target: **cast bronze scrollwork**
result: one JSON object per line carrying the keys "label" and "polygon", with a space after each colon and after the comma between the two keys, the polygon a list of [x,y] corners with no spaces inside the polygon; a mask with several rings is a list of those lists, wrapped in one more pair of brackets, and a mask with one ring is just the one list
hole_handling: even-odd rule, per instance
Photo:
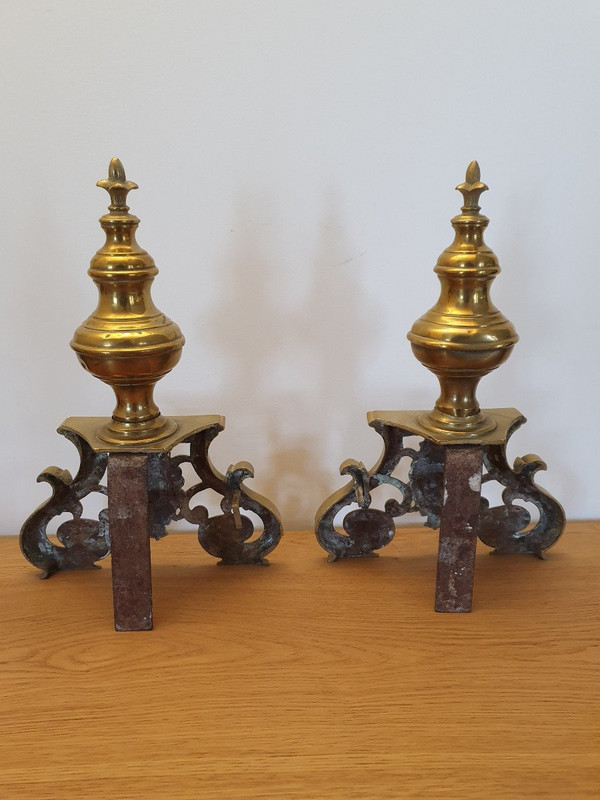
{"label": "cast bronze scrollwork", "polygon": [[[404,446],[404,438],[416,435],[414,431],[394,428],[375,421],[372,426],[384,439],[384,452],[377,464],[368,471],[360,461],[348,460],[341,465],[340,474],[350,474],[353,480],[328,499],[317,512],[316,533],[319,543],[329,554],[328,560],[334,561],[339,558],[371,555],[391,542],[394,537],[396,522],[406,514],[417,513],[424,517],[424,526],[435,529],[439,528],[443,502],[444,447],[423,438],[416,449]],[[538,456],[530,454],[516,459],[512,469],[507,461],[505,444],[483,447],[484,472],[481,483],[496,482],[505,487],[502,493],[502,505],[491,506],[483,495],[480,500],[478,535],[483,543],[493,548],[496,554],[529,553],[539,557],[558,540],[564,527],[565,517],[563,508],[552,496],[534,482],[535,473],[547,467]],[[373,491],[384,484],[398,490],[399,498],[386,500],[383,511],[372,507]],[[411,459],[408,481],[404,482],[392,476],[403,458]],[[342,510],[354,505],[359,507],[346,513],[341,523],[343,533],[334,528],[334,520]],[[538,510],[539,519],[533,524],[531,514],[526,507],[514,503],[516,499],[531,504]],[[522,417],[507,433],[507,440],[523,422]]]}
{"label": "cast bronze scrollwork", "polygon": [[[219,559],[221,564],[268,564],[266,557],[277,545],[281,536],[281,524],[275,507],[265,498],[244,485],[244,480],[254,477],[254,470],[249,461],[231,465],[224,476],[215,469],[208,455],[208,447],[219,431],[214,428],[210,428],[190,439],[190,454],[175,456],[169,461],[179,469],[182,463],[190,463],[201,481],[186,490],[181,489],[175,492],[177,510],[172,519],[183,519],[198,527],[198,539],[203,548],[210,554]],[[211,516],[204,505],[192,505],[192,500],[199,494],[208,489],[222,495],[221,506],[222,514]],[[263,531],[256,539],[250,540],[255,531],[251,518],[243,514],[243,509],[252,512],[260,518],[263,524]]]}
{"label": "cast bronze scrollwork", "polygon": [[[148,536],[158,540],[167,535],[166,526],[173,521],[184,519],[198,527],[198,539],[202,547],[223,564],[268,564],[266,557],[277,545],[281,536],[281,525],[276,508],[265,498],[244,485],[244,480],[254,477],[252,464],[241,462],[229,468],[225,475],[216,470],[208,455],[209,445],[222,429],[221,424],[214,424],[184,440],[189,446],[190,454],[172,456],[167,453],[152,453],[148,459]],[[52,488],[52,496],[39,506],[22,526],[20,538],[21,549],[28,561],[41,570],[43,579],[59,571],[97,568],[97,563],[110,554],[110,534],[107,508],[101,509],[97,520],[83,517],[83,499],[93,492],[107,496],[107,487],[102,484],[109,454],[105,452],[95,452],[85,438],[67,426],[58,430],[75,445],[80,455],[80,467],[74,479],[68,471],[50,466],[40,474],[38,480],[48,482]],[[206,506],[192,504],[193,499],[207,489],[221,495],[221,514],[210,516]],[[186,489],[181,466],[189,462],[201,481]],[[56,532],[57,545],[49,538],[48,527],[54,519],[65,513],[72,514],[72,519],[61,522]],[[243,514],[243,509],[255,513],[264,525],[263,531],[253,540],[254,526],[249,516]]]}
{"label": "cast bronze scrollwork", "polygon": [[[487,500],[482,498],[478,531],[479,538],[497,554],[530,553],[543,559],[543,553],[555,544],[563,532],[566,521],[564,509],[549,493],[535,483],[536,473],[547,468],[545,463],[538,455],[530,454],[516,458],[511,470],[506,457],[506,444],[486,447],[482,456],[486,472],[482,482],[494,481],[506,487],[502,493],[503,505],[490,508]],[[524,507],[515,503],[516,499],[534,505],[539,515],[537,522],[533,523],[530,512]],[[507,440],[521,424],[520,420],[508,433]]]}
{"label": "cast bronze scrollwork", "polygon": [[[41,577],[46,578],[59,570],[97,569],[96,562],[106,557],[110,550],[106,509],[100,513],[98,521],[82,517],[83,511],[82,500],[93,491],[106,495],[106,487],[100,483],[105,474],[108,457],[106,453],[96,453],[84,439],[74,433],[60,430],[76,447],[80,456],[80,466],[74,479],[69,471],[55,467],[48,467],[39,475],[37,481],[49,483],[52,489],[52,496],[37,508],[22,526],[20,537],[20,545],[25,558],[42,572]],[[72,515],[72,519],[63,522],[55,532],[60,545],[56,545],[49,539],[47,529],[52,520],[65,512]]]}

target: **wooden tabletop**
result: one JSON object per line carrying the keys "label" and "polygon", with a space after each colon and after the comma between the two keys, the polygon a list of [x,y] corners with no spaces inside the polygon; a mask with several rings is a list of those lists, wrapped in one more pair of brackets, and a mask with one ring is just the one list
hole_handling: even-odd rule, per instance
{"label": "wooden tabletop", "polygon": [[43,583],[21,556],[15,538],[0,538],[2,608],[0,672],[0,795],[1,799],[199,800],[330,800],[541,798],[598,798],[600,790],[599,753],[599,595],[600,523],[573,523],[544,562],[528,556],[490,557],[484,545],[478,550],[473,614],[445,615],[433,613],[437,534],[421,529],[402,529],[380,557],[329,563],[309,532],[287,534],[271,557],[271,567],[217,567],[190,534],[174,534],[153,545],[155,630],[142,633],[113,632],[109,562],[100,571],[58,574]]}

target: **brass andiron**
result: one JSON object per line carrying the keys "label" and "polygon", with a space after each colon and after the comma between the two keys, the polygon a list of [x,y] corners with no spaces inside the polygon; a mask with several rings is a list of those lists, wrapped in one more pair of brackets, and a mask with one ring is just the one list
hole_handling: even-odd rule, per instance
{"label": "brass andiron", "polygon": [[[374,411],[367,414],[368,423],[383,437],[384,449],[379,461],[370,471],[360,462],[350,459],[341,464],[340,472],[351,476],[351,482],[325,500],[317,512],[315,526],[317,539],[332,560],[371,555],[394,538],[396,519],[412,511],[422,515],[428,527],[440,529],[435,604],[436,612],[467,612],[471,610],[477,537],[499,554],[530,553],[539,556],[560,538],[566,520],[560,504],[534,482],[535,473],[547,467],[537,455],[525,455],[509,467],[505,448],[512,433],[527,420],[514,408],[481,410],[475,395],[479,379],[506,361],[519,337],[511,323],[494,307],[490,299],[490,283],[500,271],[497,258],[482,239],[489,220],[480,213],[479,197],[488,187],[481,182],[479,166],[475,160],[468,165],[465,182],[457,187],[465,199],[460,214],[452,219],[455,241],[440,255],[435,270],[442,286],[438,302],[415,323],[408,335],[415,357],[439,378],[441,393],[432,411]],[[383,511],[371,507],[373,489],[385,484],[400,495],[386,501]],[[495,482],[503,486],[502,504],[494,507],[481,494],[482,483]],[[404,458],[409,462],[407,482],[393,474]],[[339,513],[351,505],[358,506],[344,515],[341,532],[333,523]],[[418,450],[405,445],[404,439],[410,436],[422,437]],[[528,510],[516,501],[524,501],[536,507],[539,518],[534,522]]]}
{"label": "brass andiron", "polygon": [[[77,447],[82,462],[75,478],[66,470],[49,466],[37,479],[51,484],[53,494],[25,521],[20,534],[21,549],[28,560],[41,571],[44,578],[60,570],[96,569],[96,562],[111,554],[114,618],[116,630],[147,630],[152,628],[150,538],[162,538],[170,521],[184,519],[197,527],[200,545],[223,564],[267,564],[265,556],[277,546],[282,532],[278,512],[268,500],[243,485],[255,473],[248,461],[231,465],[224,476],[213,467],[208,455],[209,445],[226,424],[221,415],[163,417],[153,399],[154,386],[180,359],[184,339],[179,328],[155,307],[149,291],[157,269],[150,255],[137,244],[135,234],[140,220],[128,212],[127,194],[138,185],[127,180],[122,164],[116,157],[110,162],[108,178],[97,183],[111,194],[110,211],[99,220],[107,240],[92,259],[89,273],[100,292],[97,310],[76,330],[71,344],[84,368],[113,388],[118,402],[111,418],[70,417],[57,430]],[[92,492],[107,496],[107,507],[100,512],[97,520],[84,518],[82,500]],[[221,496],[221,513],[210,517],[207,507],[193,501],[208,489]],[[73,517],[61,523],[56,531],[57,545],[48,536],[48,524],[64,512]],[[200,480],[186,489],[182,465],[189,464]],[[260,518],[265,529],[255,539],[253,522],[243,511],[251,511]],[[189,454],[171,455],[174,446],[184,443],[189,445]]]}

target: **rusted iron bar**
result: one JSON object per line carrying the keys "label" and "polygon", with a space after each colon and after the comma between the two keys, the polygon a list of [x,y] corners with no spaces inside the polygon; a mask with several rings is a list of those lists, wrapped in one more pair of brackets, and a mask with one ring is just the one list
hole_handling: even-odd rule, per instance
{"label": "rusted iron bar", "polygon": [[444,448],[445,454],[442,505],[440,527],[435,603],[435,610],[439,612],[470,612],[471,608],[481,489],[483,447],[478,445],[451,445]]}
{"label": "rusted iron bar", "polygon": [[108,460],[108,505],[109,529],[111,544],[114,617],[115,631],[152,630],[152,618],[151,562],[150,555],[148,485],[148,454],[119,454],[111,453]]}

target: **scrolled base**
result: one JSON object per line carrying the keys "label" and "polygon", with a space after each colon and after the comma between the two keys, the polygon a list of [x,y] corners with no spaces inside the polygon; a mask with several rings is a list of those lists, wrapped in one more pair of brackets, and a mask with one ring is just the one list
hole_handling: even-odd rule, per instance
{"label": "scrolled base", "polygon": [[[33,512],[23,525],[20,534],[20,545],[25,558],[42,572],[41,578],[46,578],[58,571],[92,569],[97,568],[96,562],[106,557],[110,551],[107,510],[100,511],[98,520],[82,518],[83,508],[80,501],[93,491],[106,495],[106,487],[100,483],[106,471],[107,455],[103,453],[96,453],[83,438],[73,433],[64,433],[66,437],[76,446],[80,456],[80,467],[74,479],[68,471],[55,467],[49,467],[38,476],[38,482],[45,481],[52,487],[52,495]],[[59,526],[56,535],[60,545],[56,545],[48,538],[47,529],[52,519],[64,513],[72,514],[72,519],[64,522]]]}
{"label": "scrolled base", "polygon": [[[180,494],[180,512],[175,518],[182,518],[198,526],[198,538],[201,545],[210,555],[220,559],[220,564],[227,565],[254,564],[268,566],[266,557],[279,543],[282,533],[282,525],[276,508],[264,497],[246,487],[243,481],[254,476],[254,468],[247,462],[240,462],[229,467],[225,475],[217,471],[211,462],[208,453],[209,446],[219,431],[213,427],[194,435],[190,440],[190,455],[173,458],[178,464],[189,461],[201,481]],[[221,506],[222,514],[210,516],[206,506],[190,506],[193,497],[206,489],[212,489],[222,496]],[[250,539],[254,533],[254,526],[250,518],[242,513],[243,510],[251,511],[263,521],[264,531],[255,539]]]}
{"label": "scrolled base", "polygon": [[[207,455],[210,444],[222,428],[222,423],[201,417],[189,419],[209,420],[203,429],[188,436],[190,454],[175,456],[149,448],[146,461],[148,500],[147,528],[149,537],[159,539],[167,534],[166,526],[173,520],[184,519],[197,526],[199,542],[208,553],[219,559],[221,564],[268,564],[266,557],[277,545],[282,535],[282,525],[276,508],[264,497],[246,487],[243,482],[254,475],[253,467],[247,461],[230,466],[224,476],[215,469]],[[97,568],[96,562],[110,554],[110,535],[107,509],[101,511],[97,520],[83,518],[82,499],[94,491],[107,496],[109,490],[102,482],[109,459],[118,453],[121,460],[135,457],[116,445],[106,453],[98,432],[96,440],[91,437],[87,425],[81,425],[93,444],[72,429],[63,427],[59,429],[78,449],[81,461],[77,475],[73,478],[67,470],[49,466],[38,478],[52,485],[52,495],[24,523],[20,536],[21,549],[28,561],[42,571],[42,577],[47,577],[57,571]],[[192,498],[206,489],[211,489],[221,495],[221,514],[210,516],[207,508],[202,505],[191,507]],[[47,529],[52,519],[66,512],[74,518],[62,523],[57,530],[58,546],[48,538]],[[188,461],[200,479],[198,483],[185,490],[181,465]],[[244,510],[252,512],[262,520],[265,529],[253,540],[254,525]],[[79,418],[71,424],[85,423],[87,418]],[[136,452],[144,451],[136,442]]]}
{"label": "scrolled base", "polygon": [[[438,528],[448,501],[443,492],[445,469],[452,469],[454,477],[445,483],[447,487],[460,486],[460,456],[448,467],[445,454],[465,447],[465,442],[457,446],[450,440],[442,444],[423,439],[416,450],[404,446],[404,438],[416,432],[372,418],[371,424],[384,439],[383,452],[377,464],[368,471],[360,461],[348,460],[341,465],[340,472],[351,476],[351,481],[324,501],[316,515],[315,532],[319,544],[328,552],[330,562],[340,558],[366,556],[387,545],[394,537],[396,520],[407,513],[416,512],[423,516],[427,527]],[[513,469],[506,460],[506,444],[511,435],[525,420],[517,413],[514,423],[507,428],[504,444],[476,442],[464,451],[480,449],[484,468],[482,483],[495,481],[504,486],[501,505],[491,507],[486,497],[480,497],[477,527],[477,536],[497,554],[531,553],[539,557],[558,540],[565,526],[565,512],[556,500],[534,482],[535,473],[547,467],[538,456],[529,455],[516,459]],[[399,499],[387,499],[383,510],[372,509],[372,493],[381,485],[392,486],[399,492]],[[411,460],[408,482],[401,481],[392,474],[404,456]],[[334,520],[343,509],[353,505],[358,507],[346,514],[341,524],[343,532],[334,526]],[[524,501],[535,506],[539,514],[539,520],[533,524],[530,512],[516,501]],[[480,481],[472,475],[473,489],[480,493]],[[452,525],[447,525],[445,535],[452,534]]]}
{"label": "scrolled base", "polygon": [[[531,454],[516,458],[513,467],[509,466],[506,455],[506,445],[487,447],[484,451],[484,464],[486,471],[482,481],[496,481],[505,487],[502,495],[503,505],[490,508],[488,501],[482,497],[479,520],[478,533],[480,540],[494,549],[493,554],[532,554],[543,559],[543,553],[556,543],[563,531],[566,521],[564,510],[558,501],[534,482],[536,472],[546,469],[546,464],[539,456]],[[539,513],[538,522],[532,525],[530,512],[514,502],[519,500],[533,504]]]}

